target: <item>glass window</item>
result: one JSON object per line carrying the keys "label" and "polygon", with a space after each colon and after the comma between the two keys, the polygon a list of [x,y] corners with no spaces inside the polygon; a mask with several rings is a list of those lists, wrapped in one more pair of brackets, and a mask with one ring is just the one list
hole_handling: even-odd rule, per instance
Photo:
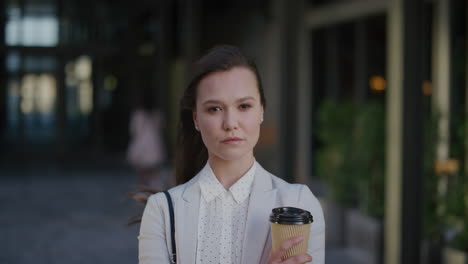
{"label": "glass window", "polygon": [[5,30],[5,36],[6,44],[10,46],[42,46],[46,47],[55,46],[58,44],[58,39],[59,25],[55,5],[44,1],[40,2],[33,1],[35,2],[25,2],[25,8],[21,9],[17,3],[9,3],[6,8],[7,18]]}
{"label": "glass window", "polygon": [[34,143],[52,143],[55,139],[56,126],[57,82],[55,74],[57,67],[57,59],[52,56],[42,55],[44,56],[25,55],[17,51],[10,51],[6,54],[4,63],[8,76],[6,84],[6,103],[7,107],[6,124],[6,135],[9,140]]}
{"label": "glass window", "polygon": [[66,98],[66,102],[67,126],[70,132],[70,135],[77,139],[81,137],[85,137],[89,134],[90,130],[88,119],[93,110],[94,106],[92,74],[93,69],[92,66],[92,58],[86,55],[83,55],[69,61],[65,66]]}

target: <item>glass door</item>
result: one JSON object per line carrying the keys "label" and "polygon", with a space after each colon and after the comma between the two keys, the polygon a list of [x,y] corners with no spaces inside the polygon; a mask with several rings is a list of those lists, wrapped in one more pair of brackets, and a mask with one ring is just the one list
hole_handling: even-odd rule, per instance
{"label": "glass door", "polygon": [[57,80],[55,75],[57,60],[52,56],[40,56],[28,55],[24,56],[17,52],[11,52],[7,55],[6,62],[6,69],[8,73],[6,98],[7,110],[6,136],[8,141],[18,144],[48,145],[53,143],[56,135],[56,116],[57,94]]}

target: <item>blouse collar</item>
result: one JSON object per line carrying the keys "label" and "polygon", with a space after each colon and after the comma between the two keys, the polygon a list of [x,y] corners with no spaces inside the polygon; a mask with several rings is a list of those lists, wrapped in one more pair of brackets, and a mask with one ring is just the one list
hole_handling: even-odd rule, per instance
{"label": "blouse collar", "polygon": [[231,193],[235,201],[239,204],[243,202],[250,194],[255,173],[256,169],[256,162],[255,160],[250,169],[238,180],[227,190],[223,186],[216,177],[208,161],[204,168],[200,172],[200,178],[199,183],[201,190],[202,195],[206,202],[208,203],[217,197],[227,192]]}

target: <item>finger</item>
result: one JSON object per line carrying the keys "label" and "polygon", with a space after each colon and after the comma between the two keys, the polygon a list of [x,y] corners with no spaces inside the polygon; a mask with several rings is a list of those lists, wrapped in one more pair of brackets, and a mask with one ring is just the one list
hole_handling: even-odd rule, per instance
{"label": "finger", "polygon": [[299,243],[303,240],[303,237],[301,236],[296,236],[298,237],[294,237],[281,243],[277,250],[273,251],[272,254],[271,259],[275,260],[277,259],[281,259],[281,257],[283,257],[288,249],[289,249],[293,246]]}
{"label": "finger", "polygon": [[289,258],[285,260],[282,264],[300,264],[310,262],[312,261],[312,257],[308,254],[304,254],[300,255],[297,255]]}

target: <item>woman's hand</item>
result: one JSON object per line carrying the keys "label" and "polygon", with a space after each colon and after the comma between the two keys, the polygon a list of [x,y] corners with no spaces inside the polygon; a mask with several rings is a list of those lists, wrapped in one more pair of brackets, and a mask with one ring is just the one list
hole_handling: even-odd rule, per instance
{"label": "woman's hand", "polygon": [[307,253],[291,257],[284,260],[281,259],[291,247],[299,243],[303,240],[303,237],[299,236],[298,237],[294,237],[281,243],[278,249],[274,251],[272,250],[270,251],[269,258],[267,262],[269,264],[300,264],[312,261],[312,257],[308,254]]}

